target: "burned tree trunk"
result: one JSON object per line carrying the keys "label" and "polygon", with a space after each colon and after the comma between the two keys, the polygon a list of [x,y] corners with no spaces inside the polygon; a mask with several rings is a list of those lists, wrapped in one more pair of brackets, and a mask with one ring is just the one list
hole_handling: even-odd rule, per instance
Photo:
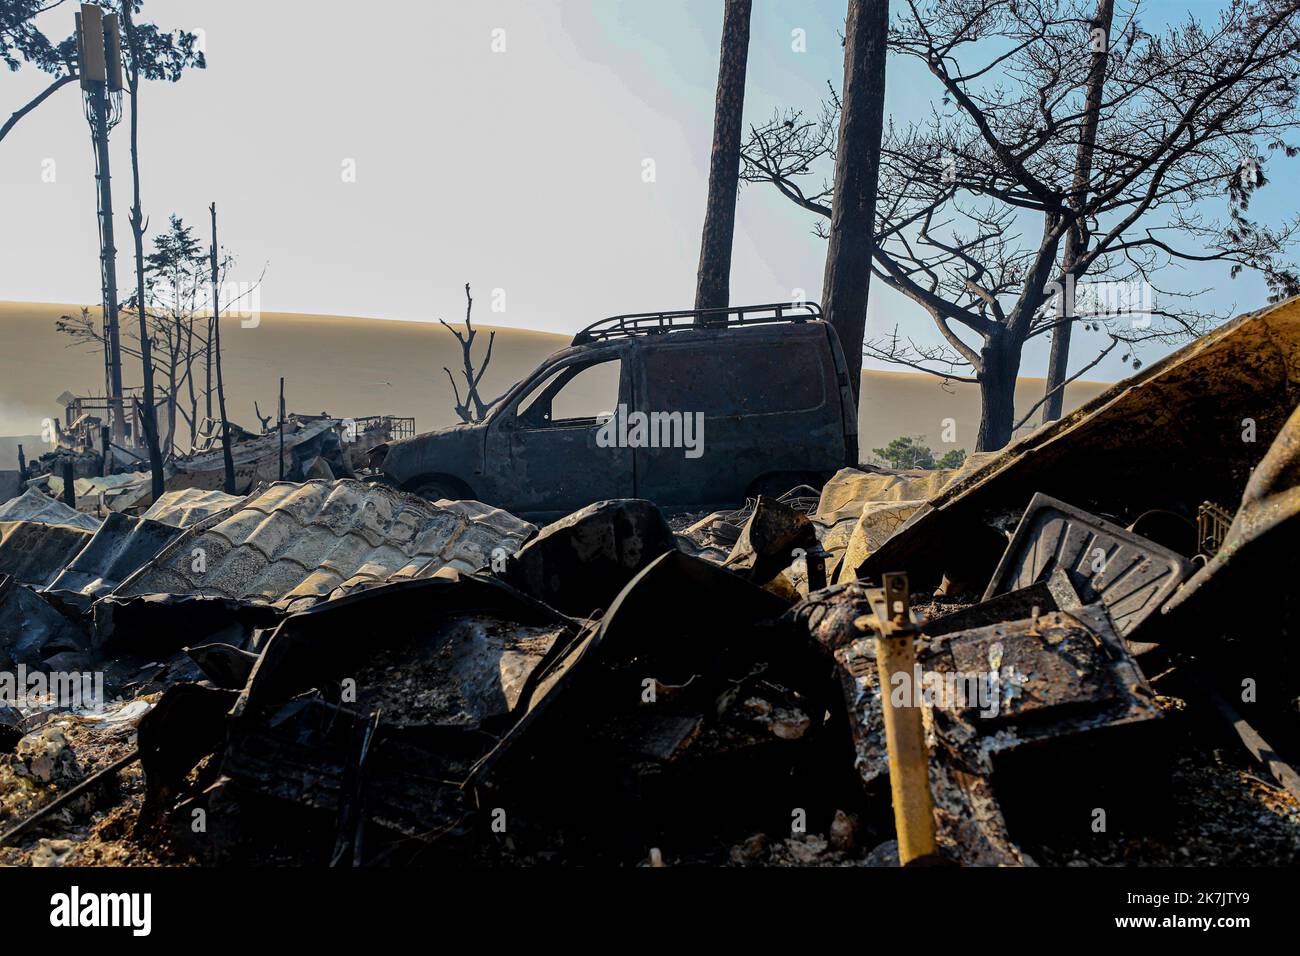
{"label": "burned tree trunk", "polygon": [[695,309],[726,308],[729,303],[729,284],[739,172],[743,108],[751,7],[751,0],[726,0],[722,34],[708,194],[701,245],[695,303]]}
{"label": "burned tree trunk", "polygon": [[177,380],[176,369],[179,356],[175,348],[169,348],[170,360],[167,367],[168,375],[167,401],[166,406],[168,431],[162,446],[166,448],[169,458],[173,453],[175,446],[177,426],[179,391],[179,386]]}
{"label": "burned tree trunk", "polygon": [[[185,369],[184,376],[188,384],[189,415],[181,408],[181,417],[186,419],[190,432],[190,447],[192,451],[197,446],[199,437],[198,428],[199,424],[198,401],[193,370],[195,358],[194,343],[195,336],[193,328],[195,317],[191,315],[183,323],[183,328],[178,332],[185,337],[184,357]],[[206,347],[210,348],[210,337]]]}
{"label": "burned tree trunk", "polygon": [[224,466],[224,491],[228,494],[235,494],[235,478],[224,392],[220,340],[219,281],[217,243],[217,224],[215,202],[210,207],[212,234],[210,258],[212,291],[212,305],[211,334],[208,351],[210,365],[215,364],[217,392]]}
{"label": "burned tree trunk", "polygon": [[998,450],[1009,444],[1014,430],[1015,391],[1022,344],[1000,329],[986,340],[980,354],[981,361],[977,377],[980,388],[981,414],[975,449],[979,451]]}
{"label": "burned tree trunk", "polygon": [[154,375],[151,344],[147,320],[145,285],[145,265],[143,247],[144,223],[142,214],[138,140],[138,97],[140,77],[140,56],[132,19],[131,3],[126,3],[121,6],[130,57],[128,80],[131,111],[130,143],[134,198],[130,214],[136,258],[136,302],[139,319],[143,386],[143,409],[142,420],[149,457],[151,473],[151,497],[155,501],[164,493],[163,461],[160,447],[154,390]]}
{"label": "burned tree trunk", "polygon": [[850,0],[846,24],[844,75],[831,221],[822,295],[826,318],[836,331],[843,348],[854,395],[859,393],[872,255],[875,206],[884,110],[885,71],[889,0]]}
{"label": "burned tree trunk", "polygon": [[[890,23],[889,51],[916,61],[942,87],[943,112],[884,128],[872,274],[930,314],[943,343],[866,339],[864,353],[946,378],[969,366],[981,387],[995,388],[984,405],[997,419],[982,430],[982,451],[1012,432],[1004,416],[1017,368],[995,361],[986,369],[967,332],[988,344],[999,327],[1017,343],[994,357],[1017,356],[1029,339],[1054,332],[1072,317],[1042,307],[1044,290],[1068,267],[1070,274],[1154,288],[1154,272],[1172,262],[1227,264],[1232,275],[1248,268],[1262,276],[1276,297],[1300,292],[1300,276],[1288,259],[1300,222],[1273,229],[1246,218],[1248,203],[1265,182],[1255,148],[1270,132],[1300,124],[1295,49],[1296,3],[1230,4],[1212,29],[1191,18],[1153,35],[1127,14],[1123,38],[1107,39],[1101,0],[1073,0],[1068,5],[990,4],[930,0],[908,4]],[[786,109],[755,130],[744,151],[746,180],[770,183],[798,206],[828,220],[833,215],[819,162],[834,153],[841,101],[834,96],[819,119]],[[1162,296],[1188,300],[1182,309],[1152,303],[1098,311],[1095,323],[1129,346],[1197,335],[1228,316],[1198,306],[1199,293],[1165,288]],[[1227,186],[1228,219],[1203,219],[1205,204],[1220,200]],[[1065,365],[1068,330],[1058,336],[1053,396]],[[1044,217],[1041,239],[1018,227],[1030,215]],[[1118,312],[1141,312],[1161,325],[1127,323]]]}
{"label": "burned tree trunk", "polygon": [[455,399],[454,408],[462,422],[470,423],[484,420],[486,409],[496,401],[483,402],[479,390],[481,380],[490,362],[495,335],[495,331],[490,332],[487,349],[481,364],[476,371],[472,357],[472,348],[477,331],[472,326],[472,299],[470,283],[466,283],[465,290],[467,302],[465,322],[466,334],[462,335],[441,318],[439,323],[456,337],[462,349],[463,363],[463,374],[467,388],[465,399],[461,401],[455,379],[450,369],[443,366],[452,386]]}
{"label": "burned tree trunk", "polygon": [[[1070,276],[1076,268],[1079,257],[1086,251],[1088,243],[1087,220],[1078,213],[1086,201],[1092,173],[1093,161],[1103,94],[1114,8],[1114,0],[1098,0],[1097,12],[1091,25],[1092,50],[1085,99],[1085,112],[1078,145],[1070,204],[1077,217],[1066,235],[1062,260],[1062,276]],[[1074,315],[1065,315],[1053,332],[1046,382],[1046,398],[1042,420],[1046,422],[1061,418]]]}

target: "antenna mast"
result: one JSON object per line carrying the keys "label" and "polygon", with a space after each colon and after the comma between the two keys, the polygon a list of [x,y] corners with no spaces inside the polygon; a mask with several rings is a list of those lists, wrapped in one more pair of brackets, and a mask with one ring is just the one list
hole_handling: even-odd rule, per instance
{"label": "antenna mast", "polygon": [[[98,200],[102,301],[105,325],[107,379],[112,438],[115,443],[125,446],[125,434],[116,276],[116,251],[114,241],[108,141],[110,129],[121,119],[122,66],[120,34],[117,14],[104,15],[98,4],[84,3],[76,16],[78,59],[80,82],[84,95],[86,117],[90,125],[95,154]],[[110,451],[106,446],[104,453],[107,460]]]}

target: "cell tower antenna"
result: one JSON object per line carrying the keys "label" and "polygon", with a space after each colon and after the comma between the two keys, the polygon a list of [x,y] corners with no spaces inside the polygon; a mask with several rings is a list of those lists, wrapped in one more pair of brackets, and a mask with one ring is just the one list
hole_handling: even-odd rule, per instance
{"label": "cell tower antenna", "polygon": [[104,15],[100,6],[84,2],[76,18],[78,65],[87,119],[90,125],[94,148],[98,197],[102,300],[105,328],[106,361],[112,438],[120,447],[126,444],[123,399],[116,274],[116,251],[114,242],[109,153],[109,131],[121,117],[121,44],[116,14]]}

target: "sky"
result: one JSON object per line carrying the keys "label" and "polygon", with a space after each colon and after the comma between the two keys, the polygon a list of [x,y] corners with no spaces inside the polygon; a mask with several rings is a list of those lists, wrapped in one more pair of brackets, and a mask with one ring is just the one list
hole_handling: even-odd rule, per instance
{"label": "sky", "polygon": [[[722,7],[720,0],[368,0],[363,4],[331,0],[146,0],[141,19],[200,33],[209,65],[174,84],[148,83],[141,94],[142,203],[155,234],[175,212],[206,236],[207,204],[217,202],[222,244],[238,257],[234,282],[261,282],[260,309],[426,321],[463,317],[465,282],[473,284],[476,321],[569,334],[607,314],[691,306],[707,184]],[[24,119],[0,145],[0,300],[99,302],[93,157],[77,91],[69,85]],[[811,109],[842,76],[843,0],[754,0],[745,107],[746,126],[787,105]],[[810,232],[815,220],[764,185],[741,185],[730,283],[733,304],[819,296],[826,246]],[[1266,295],[1262,281],[1208,266],[1185,281],[1213,288],[1203,304],[1230,312],[1258,308]],[[906,300],[874,281],[868,315],[868,338],[898,326],[927,342],[930,320]],[[912,64],[890,58],[885,112],[899,122],[928,109],[934,92]],[[120,274],[131,275],[128,123],[111,138]],[[49,81],[32,66],[0,78],[0,114],[7,116]],[[1212,19],[1219,0],[1149,3],[1148,27],[1189,10]],[[1295,210],[1300,195],[1294,172],[1272,175],[1267,209]],[[41,21],[50,35],[70,34],[74,6],[66,2]],[[1047,343],[1043,336],[1027,348],[1021,374],[1043,375]],[[1113,381],[1130,372],[1113,354],[1087,377]],[[1153,344],[1141,353],[1147,362],[1169,349]],[[1075,369],[1096,354],[1075,348]],[[804,52],[791,39],[797,29],[807,38]]]}

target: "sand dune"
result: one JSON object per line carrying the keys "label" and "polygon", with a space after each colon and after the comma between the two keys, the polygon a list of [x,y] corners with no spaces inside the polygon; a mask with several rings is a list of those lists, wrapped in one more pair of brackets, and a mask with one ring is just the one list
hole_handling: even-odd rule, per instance
{"label": "sand dune", "polygon": [[[457,342],[439,324],[264,312],[257,328],[243,328],[236,319],[223,323],[224,364],[230,419],[255,429],[254,400],[265,414],[273,414],[280,375],[284,375],[289,410],[354,417],[375,414],[414,416],[420,431],[456,422],[451,391],[443,366],[458,374],[462,356]],[[62,414],[55,398],[66,390],[78,395],[104,393],[101,352],[71,343],[54,329],[59,315],[80,313],[80,305],[0,303],[0,436],[38,435],[42,418]],[[922,436],[938,453],[956,447],[972,448],[979,417],[978,391],[974,385],[953,384],[919,373],[868,371],[864,373],[859,429],[863,457],[897,435]],[[491,363],[484,379],[483,394],[490,399],[530,372],[546,355],[569,344],[568,336],[503,328],[497,331]],[[1077,382],[1067,390],[1067,408],[1075,407],[1108,387],[1105,383]],[[1026,409],[1042,395],[1043,379],[1022,378],[1017,389],[1018,406]],[[0,468],[16,467],[15,443],[0,440]],[[956,443],[940,442],[944,419],[956,419]],[[139,385],[138,361],[129,359],[125,368],[125,385]],[[481,355],[492,327],[481,326],[474,354]]]}
{"label": "sand dune", "polygon": [[[377,414],[414,416],[421,431],[455,422],[451,390],[443,366],[457,374],[462,362],[459,344],[439,324],[272,313],[263,313],[257,328],[242,328],[237,319],[223,323],[224,368],[230,420],[256,429],[255,400],[264,415],[274,415],[280,376],[285,376],[286,406],[292,411],[354,417]],[[77,394],[103,394],[102,353],[82,346],[69,346],[69,338],[54,331],[59,315],[81,312],[79,305],[0,303],[0,435],[39,434],[41,419],[62,413],[55,400],[65,389]],[[542,358],[569,343],[563,336],[500,328],[481,392],[490,399],[530,372]],[[124,385],[140,385],[139,361],[131,357],[124,365]],[[486,350],[489,328],[475,340],[475,357]],[[182,430],[182,445],[189,432]]]}

